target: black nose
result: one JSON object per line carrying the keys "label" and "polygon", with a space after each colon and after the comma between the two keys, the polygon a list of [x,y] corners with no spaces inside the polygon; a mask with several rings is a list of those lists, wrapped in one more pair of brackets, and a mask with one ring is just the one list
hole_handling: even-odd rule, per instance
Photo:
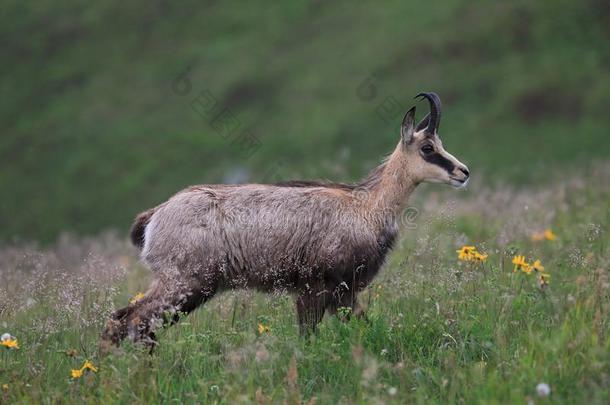
{"label": "black nose", "polygon": [[467,177],[469,177],[469,173],[468,169],[464,168],[460,168],[459,170]]}

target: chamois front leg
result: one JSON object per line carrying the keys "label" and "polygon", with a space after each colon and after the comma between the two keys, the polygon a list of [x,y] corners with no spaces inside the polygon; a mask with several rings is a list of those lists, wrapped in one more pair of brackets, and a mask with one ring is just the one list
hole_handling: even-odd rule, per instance
{"label": "chamois front leg", "polygon": [[304,336],[308,335],[316,330],[317,325],[322,319],[326,310],[329,306],[330,302],[328,295],[330,295],[324,290],[320,291],[308,291],[300,294],[296,299],[296,308],[300,334]]}

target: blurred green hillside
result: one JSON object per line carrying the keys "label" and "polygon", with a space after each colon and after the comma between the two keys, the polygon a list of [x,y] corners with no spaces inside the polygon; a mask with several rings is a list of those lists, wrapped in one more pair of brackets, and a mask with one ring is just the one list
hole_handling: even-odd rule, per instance
{"label": "blurred green hillside", "polygon": [[[126,229],[137,212],[162,201],[184,185],[228,181],[278,181],[297,177],[353,180],[360,177],[396,145],[398,121],[420,91],[437,91],[444,101],[444,114],[440,131],[447,149],[469,165],[474,176],[484,176],[488,181],[533,182],[610,155],[610,3],[603,1],[535,1],[498,2],[455,0],[439,2],[394,1],[361,3],[343,2],[240,2],[100,1],[95,3],[5,0],[0,15],[0,190],[0,238],[50,241],[61,232],[94,233],[106,228]],[[202,109],[212,100],[228,112],[233,135]],[[245,131],[259,139],[258,148],[245,148],[235,137]],[[418,115],[422,117],[428,108],[421,103]]]}

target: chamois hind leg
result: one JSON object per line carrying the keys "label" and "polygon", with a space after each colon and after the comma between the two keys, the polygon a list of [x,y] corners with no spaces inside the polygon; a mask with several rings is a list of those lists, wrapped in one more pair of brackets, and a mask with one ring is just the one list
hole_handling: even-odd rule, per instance
{"label": "chamois hind leg", "polygon": [[316,330],[317,325],[322,319],[324,314],[330,303],[327,291],[322,291],[318,292],[314,291],[309,291],[300,294],[296,299],[297,316],[299,325],[299,330],[301,335],[307,335]]}
{"label": "chamois hind leg", "polygon": [[[333,295],[333,299],[332,303],[328,308],[331,315],[337,316],[344,321],[348,321],[353,315],[357,318],[361,318],[365,316],[364,308],[361,305],[356,294],[349,291],[336,291]],[[346,313],[340,311],[341,308],[348,308],[348,312]]]}
{"label": "chamois hind leg", "polygon": [[[354,315],[355,309],[357,304],[351,300],[347,301],[336,301],[328,308],[329,314],[333,316],[337,316],[341,320],[346,322],[350,320],[350,318]],[[344,311],[345,308],[348,311]]]}
{"label": "chamois hind leg", "polygon": [[216,291],[217,284],[207,285],[193,278],[186,282],[178,281],[164,277],[158,277],[153,282],[143,298],[136,302],[118,310],[112,315],[102,334],[100,346],[102,352],[107,352],[113,346],[119,346],[121,341],[126,338],[138,343],[143,343],[152,349],[156,343],[154,331],[159,327],[171,325],[178,321],[181,314],[188,314],[204,302],[212,298]]}

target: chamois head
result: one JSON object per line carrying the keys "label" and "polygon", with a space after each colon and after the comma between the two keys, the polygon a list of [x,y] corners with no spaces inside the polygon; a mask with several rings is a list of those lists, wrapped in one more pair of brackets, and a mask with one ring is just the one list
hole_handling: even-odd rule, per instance
{"label": "chamois head", "polygon": [[469,172],[467,167],[444,149],[438,131],[441,115],[441,101],[436,93],[419,93],[416,98],[427,99],[430,105],[430,113],[418,124],[414,127],[415,107],[411,108],[406,114],[401,125],[401,141],[402,149],[409,167],[410,176],[417,182],[425,182],[446,183],[458,188],[466,185],[469,178]]}

